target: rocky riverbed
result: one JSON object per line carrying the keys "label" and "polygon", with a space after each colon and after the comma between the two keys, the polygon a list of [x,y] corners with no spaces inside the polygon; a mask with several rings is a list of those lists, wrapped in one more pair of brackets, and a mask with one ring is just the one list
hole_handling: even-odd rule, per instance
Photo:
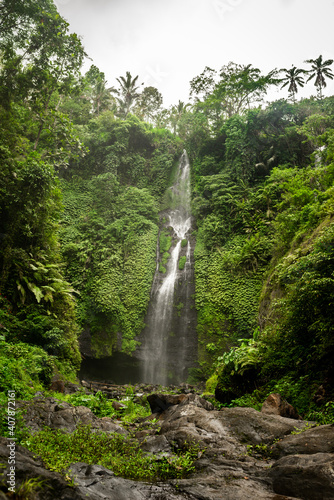
{"label": "rocky riverbed", "polygon": [[[16,486],[30,478],[45,479],[41,490],[33,495],[38,500],[79,500],[83,499],[98,500],[240,500],[251,499],[282,500],[286,499],[321,500],[334,500],[334,425],[317,426],[299,419],[282,417],[267,408],[266,413],[249,408],[223,408],[219,410],[189,387],[183,387],[183,392],[167,395],[154,392],[147,396],[153,413],[147,420],[156,422],[145,429],[145,421],[132,424],[131,433],[138,442],[145,453],[169,455],[176,448],[190,442],[197,443],[201,451],[196,462],[196,471],[187,478],[155,483],[133,481],[114,476],[114,472],[102,466],[77,463],[71,465],[69,474],[73,480],[70,484],[60,474],[46,470],[41,460],[22,446],[16,446]],[[54,398],[37,395],[32,401],[19,403],[25,410],[25,424],[34,432],[46,426],[71,432],[81,423],[91,425],[93,429],[128,434],[130,430],[108,417],[98,418],[85,406],[74,407]],[[10,471],[8,462],[9,450],[7,438],[0,439],[1,476],[0,499],[8,498],[5,487],[7,475]],[[122,394],[125,389],[115,386],[104,387],[111,392]]]}

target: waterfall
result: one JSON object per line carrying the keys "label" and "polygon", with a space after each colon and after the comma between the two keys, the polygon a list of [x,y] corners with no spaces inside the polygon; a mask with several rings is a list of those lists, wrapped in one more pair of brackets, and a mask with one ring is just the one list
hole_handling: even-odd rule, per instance
{"label": "waterfall", "polygon": [[142,381],[146,383],[152,383],[164,385],[168,383],[180,383],[186,380],[188,368],[194,363],[196,345],[194,317],[195,313],[191,303],[191,297],[193,293],[192,238],[190,233],[191,227],[190,196],[190,164],[185,150],[180,159],[175,183],[169,190],[169,209],[164,211],[162,229],[168,235],[171,245],[169,251],[164,253],[165,259],[167,252],[168,260],[161,266],[162,253],[161,249],[157,251],[157,267],[152,288],[151,299],[146,321],[146,326],[142,334],[140,352],[139,356],[142,364]]}

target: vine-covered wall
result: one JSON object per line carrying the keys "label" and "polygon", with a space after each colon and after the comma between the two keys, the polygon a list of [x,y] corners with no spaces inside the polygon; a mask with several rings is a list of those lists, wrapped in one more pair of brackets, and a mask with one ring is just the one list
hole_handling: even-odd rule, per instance
{"label": "vine-covered wall", "polygon": [[209,251],[204,248],[201,240],[199,240],[195,250],[196,306],[198,313],[199,364],[207,375],[212,373],[214,359],[233,345],[238,338],[249,337],[257,326],[257,315],[259,298],[262,286],[263,272],[259,271],[244,273],[228,269],[222,257],[224,249]]}
{"label": "vine-covered wall", "polygon": [[[108,122],[109,130],[94,138],[91,150],[81,165],[81,175],[76,174],[61,180],[64,208],[60,233],[63,254],[67,268],[67,275],[77,292],[77,316],[83,332],[80,339],[81,350],[86,357],[109,357],[116,350],[132,355],[138,344],[137,338],[144,326],[144,318],[147,310],[156,263],[156,250],[158,234],[159,212],[162,205],[161,197],[170,183],[181,151],[179,141],[167,131],[158,131],[157,136],[146,126],[131,116],[127,122]],[[129,152],[118,158],[117,173],[104,158],[121,145]],[[138,170],[135,164],[142,170],[138,180],[134,173]],[[117,129],[117,141],[114,137]]]}

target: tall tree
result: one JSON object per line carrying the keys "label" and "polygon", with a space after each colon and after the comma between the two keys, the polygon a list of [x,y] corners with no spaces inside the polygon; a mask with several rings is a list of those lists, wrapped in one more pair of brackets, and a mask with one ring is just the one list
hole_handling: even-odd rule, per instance
{"label": "tall tree", "polygon": [[[197,109],[206,115],[212,127],[216,129],[220,128],[223,121],[237,114],[242,114],[257,103],[261,102],[269,86],[278,83],[276,76],[276,69],[263,76],[258,68],[254,68],[250,65],[241,65],[231,62],[227,65],[222,67],[218,76],[215,71],[207,67],[200,76],[192,80],[191,85],[191,95],[195,100]],[[203,96],[203,100],[199,100],[199,96]]]}
{"label": "tall tree", "polygon": [[137,85],[138,75],[136,77],[132,78],[131,74],[128,70],[126,73],[126,77],[121,76],[116,79],[120,86],[117,90],[117,99],[119,106],[119,113],[122,117],[126,117],[130,111],[136,100],[139,96],[138,87]]}
{"label": "tall tree", "polygon": [[[29,8],[21,1],[4,0],[0,6],[1,22],[3,30],[0,37],[0,50],[2,54],[2,65],[0,71],[0,95],[2,105],[10,112],[13,104],[18,102],[25,107],[25,117],[24,126],[29,128],[28,137],[33,143],[33,149],[38,150],[42,141],[46,160],[51,158],[55,165],[57,157],[60,165],[66,163],[68,158],[67,151],[78,144],[70,123],[68,119],[59,109],[62,98],[74,92],[85,52],[77,35],[69,33],[69,25],[58,13],[53,3],[48,0],[42,0],[30,3]],[[8,16],[7,21],[2,20],[2,16]]]}
{"label": "tall tree", "polygon": [[105,74],[98,69],[95,65],[92,65],[88,71],[85,76],[90,88],[86,90],[88,90],[88,97],[92,103],[92,108],[93,114],[99,116],[100,112],[106,109],[112,108],[115,103],[115,98],[111,95],[117,91],[112,87],[107,87],[107,81],[105,78]]}
{"label": "tall tree", "polygon": [[142,93],[138,96],[135,108],[135,114],[140,118],[144,120],[154,122],[161,107],[163,100],[162,96],[158,89],[152,86],[144,88]]}
{"label": "tall tree", "polygon": [[310,75],[307,82],[315,78],[315,85],[317,89],[319,98],[323,98],[322,89],[327,86],[326,82],[326,78],[333,79],[334,75],[332,71],[329,67],[333,64],[334,59],[329,59],[325,61],[322,60],[322,55],[318,55],[320,56],[316,59],[310,59],[305,61],[306,63],[311,64],[311,68],[309,71]]}
{"label": "tall tree", "polygon": [[172,106],[170,113],[170,124],[171,124],[174,135],[176,134],[177,128],[180,120],[182,116],[186,113],[188,108],[191,106],[190,103],[185,104],[184,102],[179,100],[177,105],[176,106]]}
{"label": "tall tree", "polygon": [[296,100],[296,94],[298,91],[298,86],[303,87],[304,85],[304,80],[301,75],[308,73],[302,69],[297,69],[295,65],[290,69],[283,68],[279,71],[285,73],[284,77],[280,80],[282,84],[281,89],[289,85],[288,90],[293,102],[297,101]]}

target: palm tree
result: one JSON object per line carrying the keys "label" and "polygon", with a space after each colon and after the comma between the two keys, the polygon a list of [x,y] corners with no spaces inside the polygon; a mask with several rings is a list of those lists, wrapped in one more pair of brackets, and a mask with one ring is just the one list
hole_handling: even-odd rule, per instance
{"label": "palm tree", "polygon": [[120,108],[119,111],[122,116],[126,117],[135,101],[140,94],[137,92],[139,87],[137,85],[136,87],[138,76],[134,77],[133,79],[129,71],[126,72],[126,77],[121,76],[116,79],[120,85],[120,89],[116,92],[119,96],[117,99]]}
{"label": "palm tree", "polygon": [[325,78],[333,79],[334,75],[329,67],[333,64],[333,58],[325,61],[322,60],[322,54],[316,59],[309,59],[304,62],[311,64],[311,70],[309,71],[310,75],[307,82],[315,77],[315,85],[317,88],[319,98],[323,97],[322,93],[322,89],[326,87],[326,83]]}
{"label": "palm tree", "polygon": [[105,78],[105,74],[98,69],[95,65],[92,65],[85,75],[85,79],[86,85],[84,92],[85,93],[83,97],[87,99],[91,102],[92,106],[92,112],[98,116],[99,116],[100,112],[106,109],[112,109],[115,105],[115,99],[111,94],[116,92],[113,87],[107,88],[107,81]]}
{"label": "palm tree", "polygon": [[115,100],[110,93],[115,92],[114,87],[106,88],[107,81],[102,78],[98,78],[95,86],[93,90],[93,94],[94,112],[99,116],[101,110],[106,109],[111,109],[112,105]]}
{"label": "palm tree", "polygon": [[281,89],[289,85],[288,90],[294,103],[296,100],[296,94],[298,91],[298,86],[303,87],[304,85],[304,78],[300,75],[307,73],[304,69],[298,69],[294,66],[290,69],[282,68],[279,72],[285,72],[285,76],[281,79],[281,83],[284,82]]}
{"label": "palm tree", "polygon": [[179,100],[177,105],[176,106],[172,106],[170,114],[170,120],[172,127],[174,135],[176,134],[176,132],[177,126],[181,118],[186,112],[187,110],[191,105],[190,103],[185,104],[185,103]]}

